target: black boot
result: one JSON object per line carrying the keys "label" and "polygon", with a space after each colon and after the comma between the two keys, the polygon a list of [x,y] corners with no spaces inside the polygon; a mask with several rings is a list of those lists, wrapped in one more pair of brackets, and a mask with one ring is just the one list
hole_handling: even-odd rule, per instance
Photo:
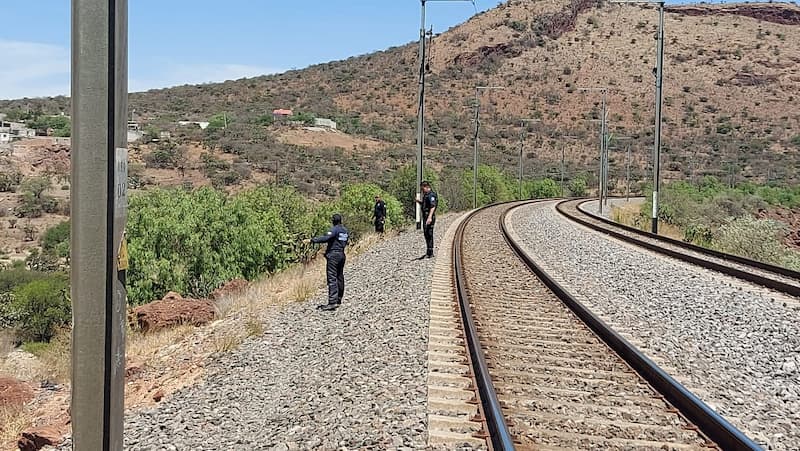
{"label": "black boot", "polygon": [[320,309],[324,311],[333,311],[337,309],[339,305],[340,304],[328,304],[320,306]]}

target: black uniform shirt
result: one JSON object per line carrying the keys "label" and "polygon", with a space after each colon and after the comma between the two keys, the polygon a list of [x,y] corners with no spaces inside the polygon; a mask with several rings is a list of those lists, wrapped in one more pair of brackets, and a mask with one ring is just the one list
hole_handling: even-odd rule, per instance
{"label": "black uniform shirt", "polygon": [[[425,194],[424,195],[422,205],[423,220],[427,220],[427,217],[431,209],[436,208],[438,204],[438,197],[436,193],[432,190]],[[432,217],[435,219],[435,210]]]}
{"label": "black uniform shirt", "polygon": [[374,210],[374,215],[377,219],[378,218],[386,217],[386,205],[384,201],[380,200],[375,203]]}
{"label": "black uniform shirt", "polygon": [[349,239],[349,232],[343,225],[339,224],[334,226],[324,235],[311,239],[315,243],[327,243],[327,248],[324,255],[327,255],[336,252],[344,253],[347,244]]}

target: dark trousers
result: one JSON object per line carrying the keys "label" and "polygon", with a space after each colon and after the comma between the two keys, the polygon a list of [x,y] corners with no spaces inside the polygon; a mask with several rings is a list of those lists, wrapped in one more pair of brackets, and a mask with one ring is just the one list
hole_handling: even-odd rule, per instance
{"label": "dark trousers", "polygon": [[427,249],[426,255],[431,256],[433,255],[434,243],[434,230],[435,220],[429,225],[424,225],[424,233]]}
{"label": "dark trousers", "polygon": [[384,233],[385,219],[384,217],[379,217],[377,218],[376,218],[374,223],[375,227],[375,232],[380,233]]}
{"label": "dark trousers", "polygon": [[346,259],[345,253],[335,252],[330,254],[326,255],[326,271],[328,290],[328,304],[340,304],[344,295],[345,284],[343,271]]}

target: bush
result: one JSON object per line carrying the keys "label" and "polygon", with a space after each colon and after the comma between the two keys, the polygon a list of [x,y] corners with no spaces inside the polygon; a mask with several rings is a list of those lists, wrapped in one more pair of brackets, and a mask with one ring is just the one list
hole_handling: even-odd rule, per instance
{"label": "bush", "polygon": [[568,185],[568,189],[573,197],[585,197],[587,193],[587,182],[585,177],[581,176],[580,177],[576,177],[571,180]]}
{"label": "bush", "polygon": [[0,192],[14,192],[22,180],[22,175],[18,172],[14,172],[8,173],[2,172],[0,175]]}
{"label": "bush", "polygon": [[394,196],[384,193],[377,185],[364,183],[345,186],[342,190],[340,197],[334,204],[334,210],[342,214],[345,226],[350,230],[352,236],[357,239],[363,234],[374,230],[372,215],[374,211],[374,195],[380,195],[386,204],[387,215],[385,226],[387,230],[404,224],[402,205]]}
{"label": "bush", "polygon": [[11,303],[11,308],[18,316],[19,337],[24,341],[49,341],[58,327],[69,324],[71,317],[71,308],[69,298],[69,281],[65,275],[53,275],[46,278],[34,281],[16,288],[13,292],[13,299]]}
{"label": "bush", "polygon": [[70,221],[63,221],[57,225],[47,229],[40,239],[41,245],[44,252],[52,254],[60,258],[65,258],[69,256],[70,246]]}
{"label": "bush", "polygon": [[546,179],[525,182],[523,188],[523,193],[527,198],[536,199],[561,197],[563,194],[560,185],[550,178],[544,178]]}
{"label": "bush", "polygon": [[786,232],[786,226],[773,220],[759,219],[749,216],[744,216],[733,220],[720,227],[716,237],[712,243],[712,247],[721,251],[777,265],[784,265],[789,255],[788,249],[780,243],[780,239]]}
{"label": "bush", "polygon": [[[418,187],[416,181],[416,166],[408,165],[396,170],[388,185],[387,190],[392,196],[401,203],[404,215],[409,218],[415,218],[415,211],[416,205],[414,201]],[[438,187],[438,175],[433,171],[428,168],[424,168],[424,179],[430,182],[435,192]],[[441,207],[440,213],[446,209],[446,203]]]}

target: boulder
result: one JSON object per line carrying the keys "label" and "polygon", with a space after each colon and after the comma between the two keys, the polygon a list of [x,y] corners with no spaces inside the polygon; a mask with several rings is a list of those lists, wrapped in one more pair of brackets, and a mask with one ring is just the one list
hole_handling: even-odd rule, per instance
{"label": "boulder", "polygon": [[139,327],[144,333],[183,324],[198,326],[211,322],[216,317],[216,311],[212,301],[205,299],[182,298],[180,294],[170,291],[162,300],[156,301],[134,308],[129,317],[132,327]]}
{"label": "boulder", "polygon": [[17,442],[18,448],[23,451],[35,451],[39,450],[45,446],[53,446],[57,445],[62,441],[63,435],[62,431],[58,428],[53,426],[43,426],[28,430],[22,433],[22,437]]}
{"label": "boulder", "polygon": [[16,379],[8,377],[0,376],[0,407],[11,406],[21,406],[28,402],[33,396],[33,391],[29,385]]}

